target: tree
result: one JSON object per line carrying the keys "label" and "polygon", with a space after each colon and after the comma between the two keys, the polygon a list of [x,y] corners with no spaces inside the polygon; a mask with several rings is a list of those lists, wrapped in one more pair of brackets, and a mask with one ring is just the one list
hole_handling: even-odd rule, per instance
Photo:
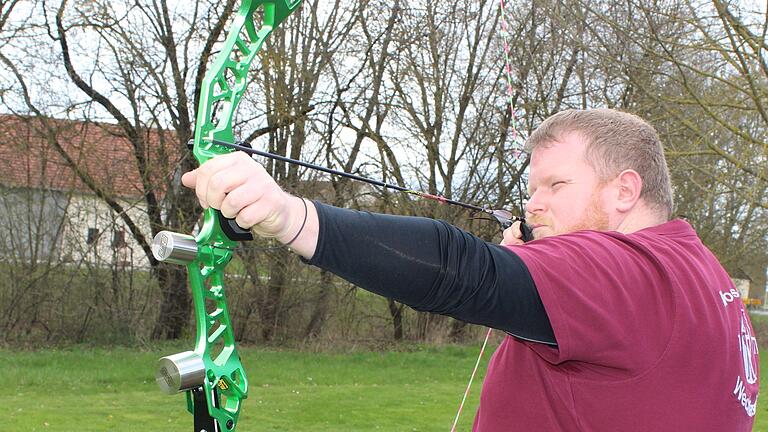
{"label": "tree", "polygon": [[662,137],[673,178],[677,211],[697,227],[705,243],[712,248],[732,275],[749,266],[747,273],[757,281],[763,281],[768,260],[765,253],[768,231],[765,215],[768,202],[768,153],[766,105],[768,101],[768,67],[765,60],[766,11],[750,11],[745,4],[688,0],[663,2],[632,1],[621,7],[596,6],[590,3],[588,8],[592,21],[588,29],[603,40],[614,37],[614,42],[585,48],[606,68],[621,71],[616,80],[622,83],[621,106],[651,120]]}

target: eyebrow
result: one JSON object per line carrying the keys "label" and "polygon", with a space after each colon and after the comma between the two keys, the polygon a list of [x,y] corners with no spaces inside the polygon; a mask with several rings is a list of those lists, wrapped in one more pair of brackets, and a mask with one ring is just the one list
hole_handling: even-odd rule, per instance
{"label": "eyebrow", "polygon": [[[557,177],[560,181],[564,181],[570,184],[574,182],[573,176],[568,175],[564,175],[558,172],[556,172],[546,176],[539,181],[545,184],[551,183]],[[531,184],[530,181],[526,189],[529,196],[536,190],[531,188]]]}
{"label": "eyebrow", "polygon": [[[535,190],[535,188],[531,188],[532,184],[529,180],[529,182],[526,189],[529,196],[532,195]],[[552,178],[554,174],[549,174],[543,178],[538,182],[539,184],[542,180],[545,183],[550,179]]]}

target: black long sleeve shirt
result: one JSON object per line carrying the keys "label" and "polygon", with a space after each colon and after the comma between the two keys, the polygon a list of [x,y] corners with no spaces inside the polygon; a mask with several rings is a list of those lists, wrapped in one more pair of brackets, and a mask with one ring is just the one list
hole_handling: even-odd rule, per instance
{"label": "black long sleeve shirt", "polygon": [[315,202],[319,220],[319,238],[314,256],[306,262],[331,272],[364,289],[398,301],[418,310],[446,315],[468,322],[496,328],[522,339],[554,345],[556,341],[548,317],[530,274],[521,259],[506,247],[490,243],[445,222],[426,218],[386,215],[338,208]]}

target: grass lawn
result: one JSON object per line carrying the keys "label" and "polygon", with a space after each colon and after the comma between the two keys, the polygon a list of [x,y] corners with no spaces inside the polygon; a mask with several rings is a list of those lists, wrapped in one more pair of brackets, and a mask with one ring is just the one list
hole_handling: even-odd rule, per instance
{"label": "grass lawn", "polygon": [[[336,354],[268,350],[249,348],[241,349],[251,386],[249,398],[244,402],[239,431],[448,431],[480,347],[423,348],[405,352],[359,352]],[[184,345],[143,352],[124,348],[76,348],[53,350],[12,352],[0,350],[0,381],[6,384],[0,394],[0,414],[5,431],[192,431],[192,416],[186,413],[184,395],[166,396],[159,391],[153,379],[155,363],[160,356],[184,350]],[[459,430],[470,430],[477,404],[483,369],[476,381],[461,420]],[[768,431],[768,406],[759,403],[754,431]],[[768,316],[754,318],[753,323],[759,340],[768,341]],[[763,355],[760,362],[764,378],[768,372],[768,355]],[[761,379],[761,394],[766,395],[766,379]],[[482,366],[486,366],[491,353],[486,353]]]}
{"label": "grass lawn", "polygon": [[[241,350],[250,384],[249,397],[244,404],[238,431],[445,431],[449,430],[479,347],[424,348],[409,352],[360,352],[334,355],[289,351],[271,351],[245,348]],[[161,393],[154,382],[155,361],[161,356],[183,350],[178,347],[149,352],[139,352],[125,348],[104,349],[80,348],[31,352],[0,351],[0,380],[6,384],[0,394],[0,414],[6,431],[192,431],[193,424],[183,395],[168,396]],[[470,430],[477,404],[481,375],[460,421],[460,430]]]}

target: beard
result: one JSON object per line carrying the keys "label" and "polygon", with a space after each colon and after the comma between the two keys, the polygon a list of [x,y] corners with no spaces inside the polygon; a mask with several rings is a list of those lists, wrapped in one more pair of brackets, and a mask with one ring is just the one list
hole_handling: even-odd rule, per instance
{"label": "beard", "polygon": [[581,216],[576,222],[566,226],[558,227],[553,227],[551,220],[528,219],[529,223],[542,224],[546,226],[534,232],[534,238],[536,239],[578,231],[584,230],[609,231],[610,229],[608,214],[601,205],[599,189],[593,192],[589,199],[589,201]]}
{"label": "beard", "polygon": [[566,227],[561,233],[571,232],[585,230],[608,231],[609,229],[608,214],[601,205],[598,191],[595,191],[590,198],[590,200],[582,215],[581,219],[577,222],[569,227]]}

